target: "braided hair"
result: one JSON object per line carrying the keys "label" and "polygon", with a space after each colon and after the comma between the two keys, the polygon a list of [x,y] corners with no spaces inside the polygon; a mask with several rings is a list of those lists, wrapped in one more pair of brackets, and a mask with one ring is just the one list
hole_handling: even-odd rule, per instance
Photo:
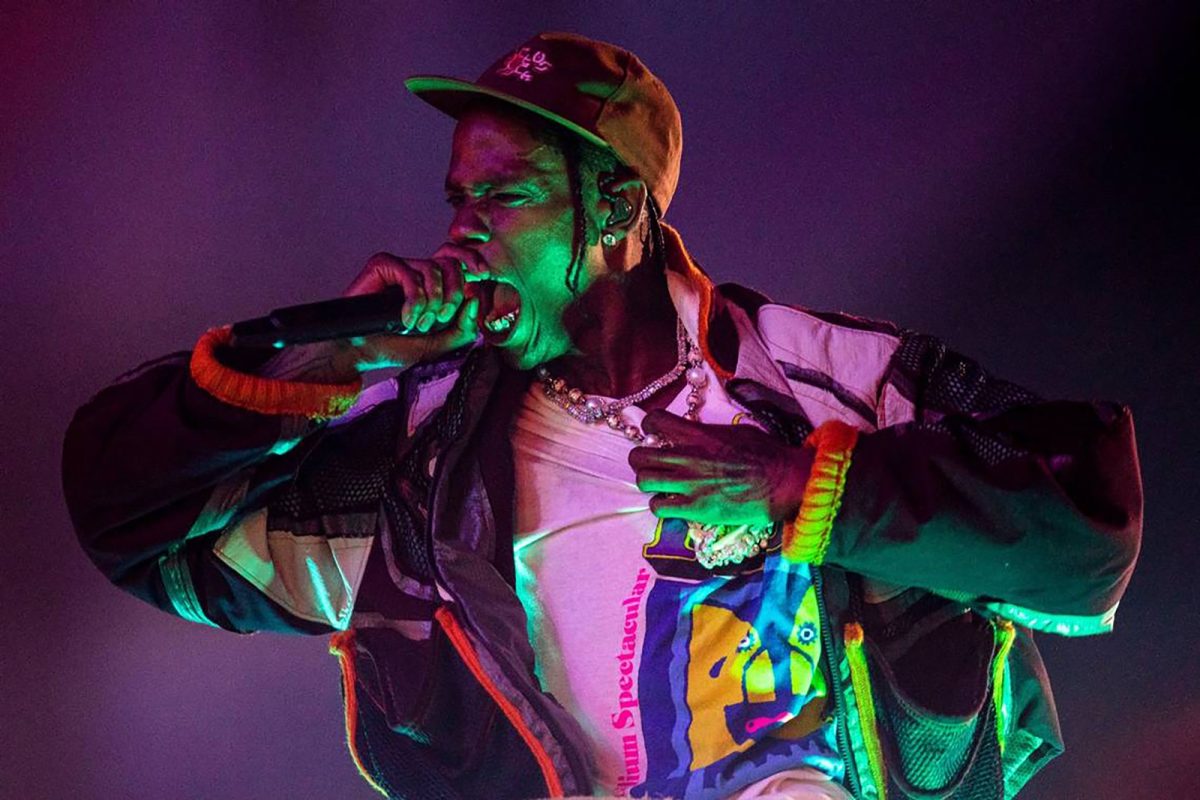
{"label": "braided hair", "polygon": [[[574,211],[573,255],[564,277],[567,288],[574,294],[578,294],[580,272],[584,264],[587,247],[595,244],[600,236],[599,227],[592,223],[587,213],[583,190],[588,181],[605,172],[616,173],[625,167],[613,152],[548,122],[539,119],[534,129],[535,137],[564,153]],[[647,236],[642,242],[644,251],[650,255],[658,269],[666,270],[665,243],[660,223],[660,213],[652,195],[647,192],[648,229]]]}

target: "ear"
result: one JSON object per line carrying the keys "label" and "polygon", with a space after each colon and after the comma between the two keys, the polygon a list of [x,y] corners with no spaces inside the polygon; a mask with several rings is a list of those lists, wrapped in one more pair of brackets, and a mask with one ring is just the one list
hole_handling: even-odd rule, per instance
{"label": "ear", "polygon": [[637,228],[645,216],[648,199],[648,190],[644,181],[627,173],[623,174],[606,172],[598,174],[599,197],[597,203],[599,213],[598,218],[601,235],[611,234],[618,243]]}

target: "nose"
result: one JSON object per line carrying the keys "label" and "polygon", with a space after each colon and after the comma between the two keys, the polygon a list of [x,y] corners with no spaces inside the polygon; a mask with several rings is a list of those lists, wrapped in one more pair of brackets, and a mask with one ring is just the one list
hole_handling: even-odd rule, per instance
{"label": "nose", "polygon": [[450,241],[457,244],[480,243],[487,242],[490,237],[489,227],[479,213],[476,205],[470,202],[465,202],[456,209],[449,228],[448,237]]}

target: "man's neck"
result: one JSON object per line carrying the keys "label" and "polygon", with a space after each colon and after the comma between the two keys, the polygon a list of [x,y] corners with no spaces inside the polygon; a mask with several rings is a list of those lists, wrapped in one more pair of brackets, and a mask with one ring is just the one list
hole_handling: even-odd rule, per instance
{"label": "man's neck", "polygon": [[620,276],[603,278],[589,288],[586,296],[568,313],[565,321],[576,345],[576,352],[556,360],[549,365],[551,372],[588,394],[621,397],[637,392],[667,372],[677,363],[676,312],[667,289],[665,277],[655,265],[644,264]]}

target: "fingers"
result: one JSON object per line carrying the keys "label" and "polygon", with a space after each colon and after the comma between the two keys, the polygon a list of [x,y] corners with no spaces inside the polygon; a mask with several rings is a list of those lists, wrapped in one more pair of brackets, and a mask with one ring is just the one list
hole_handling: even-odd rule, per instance
{"label": "fingers", "polygon": [[450,258],[460,263],[461,269],[466,281],[473,282],[491,278],[490,267],[478,253],[473,250],[451,242],[446,242],[433,255],[433,259]]}
{"label": "fingers", "polygon": [[[467,283],[485,280],[490,277],[490,268],[478,253],[461,245],[446,243],[441,246],[430,259],[416,259],[400,258],[388,253],[378,253],[370,258],[362,271],[343,293],[348,296],[380,292],[390,286],[399,287],[405,295],[400,315],[400,323],[406,332],[428,333],[436,329],[442,329],[451,322],[470,296],[466,289]],[[477,300],[471,315],[460,315],[460,323],[453,327],[456,333],[476,333],[481,312],[486,313],[482,300]]]}
{"label": "fingers", "polygon": [[711,492],[727,481],[727,476],[712,469],[711,464],[692,448],[666,450],[648,447],[639,447],[632,450],[628,460],[634,471],[636,484],[640,490],[649,493],[667,493],[685,495],[694,495]]}
{"label": "fingers", "polygon": [[487,318],[493,308],[494,294],[489,284],[468,281],[463,288],[464,297],[468,300],[476,299],[478,306],[478,318],[482,320]]}
{"label": "fingers", "polygon": [[[403,262],[391,254],[381,252],[371,256],[360,272],[344,291],[342,296],[355,296],[379,292],[392,285],[398,285],[403,287],[402,274]],[[406,298],[408,293],[406,288]]]}
{"label": "fingers", "polygon": [[401,312],[400,322],[406,330],[424,333],[451,320],[464,300],[464,279],[461,260],[446,255],[437,260],[400,258],[387,253],[378,253],[370,258],[362,271],[343,294],[349,296],[378,292],[390,286],[397,286],[403,291],[405,300]]}
{"label": "fingers", "polygon": [[451,320],[464,299],[464,275],[460,262],[451,259],[439,258],[435,260],[444,267],[441,273],[441,306],[436,315],[436,321],[443,324]]}
{"label": "fingers", "polygon": [[671,518],[698,522],[707,525],[770,525],[771,520],[752,508],[741,507],[730,503],[717,492],[700,491],[692,494],[672,493],[659,493],[652,496],[649,502],[650,511],[657,517],[664,519]]}
{"label": "fingers", "polygon": [[700,474],[702,466],[709,462],[701,448],[684,445],[673,445],[669,448],[642,446],[632,448],[627,461],[637,474],[647,471],[660,470],[672,470],[686,472],[690,474]]}
{"label": "fingers", "polygon": [[685,476],[669,471],[655,471],[637,474],[636,484],[640,490],[649,494],[664,493],[683,495],[694,495],[704,492],[708,492],[719,485],[719,480],[713,478]]}
{"label": "fingers", "polygon": [[656,409],[647,413],[642,424],[642,431],[664,437],[673,442],[679,442],[694,436],[705,427],[702,423],[692,422],[669,412],[664,409]]}
{"label": "fingers", "polygon": [[443,266],[437,262],[420,260],[412,260],[406,262],[420,277],[425,302],[420,302],[417,298],[413,298],[414,307],[412,313],[413,322],[409,326],[422,333],[428,332],[437,320],[443,304]]}
{"label": "fingers", "polygon": [[478,337],[480,320],[484,318],[490,306],[490,293],[480,292],[472,288],[480,284],[464,284],[452,294],[448,294],[442,306],[442,314],[449,308],[447,324],[427,336],[420,338],[430,340],[437,352],[444,352],[470,343]]}
{"label": "fingers", "polygon": [[472,338],[478,333],[478,329],[480,302],[477,297],[472,297],[463,304],[462,311],[458,319],[457,330],[460,337],[465,339]]}
{"label": "fingers", "polygon": [[663,518],[684,518],[678,512],[688,507],[690,499],[682,495],[666,493],[652,495],[649,502],[649,508],[656,517]]}
{"label": "fingers", "polygon": [[701,522],[708,524],[720,524],[720,515],[716,513],[711,497],[703,493],[694,495],[671,493],[660,493],[651,497],[649,505],[651,511],[657,518],[670,518]]}
{"label": "fingers", "polygon": [[690,478],[667,466],[654,464],[635,469],[635,482],[639,490],[651,494],[659,492],[684,493],[690,491],[692,487]]}
{"label": "fingers", "polygon": [[425,300],[424,280],[409,265],[406,261],[390,254],[381,252],[372,256],[359,274],[343,293],[348,296],[352,296],[379,292],[391,286],[399,287],[403,293],[405,301],[401,311],[401,324],[407,329],[412,329],[416,316],[423,308]]}

